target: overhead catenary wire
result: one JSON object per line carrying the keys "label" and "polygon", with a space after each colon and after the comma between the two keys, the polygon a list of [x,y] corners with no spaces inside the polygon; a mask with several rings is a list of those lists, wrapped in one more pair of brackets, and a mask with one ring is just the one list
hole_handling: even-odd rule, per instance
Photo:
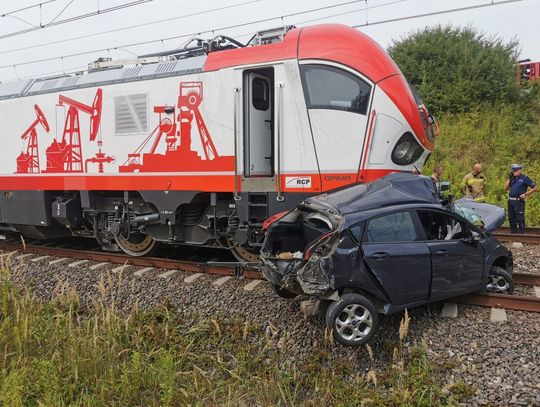
{"label": "overhead catenary wire", "polygon": [[70,0],[66,6],[47,24],[51,24],[59,18],[71,5],[75,0]]}
{"label": "overhead catenary wire", "polygon": [[[45,58],[15,64],[3,65],[0,68],[13,68],[16,66],[21,66],[57,60],[63,58],[67,58],[95,53],[136,46],[144,45],[171,40],[173,39],[186,38],[207,33],[213,33],[216,31],[222,31],[231,29],[285,18],[293,16],[306,14],[311,12],[359,2],[356,0],[342,3],[335,5],[292,13],[285,15],[256,20],[249,22],[236,24],[210,30],[201,31],[158,39],[145,41],[117,46],[70,54],[68,55]],[[494,1],[490,0],[489,3],[485,3],[471,6],[441,10],[428,13],[416,14],[392,19],[380,20],[363,24],[353,25],[354,28],[369,26],[378,24],[382,24],[411,19],[451,13],[464,11],[481,8],[513,3],[520,2],[524,0],[510,0]]]}
{"label": "overhead catenary wire", "polygon": [[[117,49],[150,44],[176,39],[187,38],[199,35],[218,32],[251,25],[263,23],[315,12],[321,11],[352,4],[358,4],[358,0],[351,0],[343,2],[302,11],[279,15],[280,16],[269,17],[248,22],[241,23],[200,31],[183,34],[157,39],[149,40],[97,49],[58,56],[38,59],[15,64],[15,65],[20,66],[52,61],[60,59],[86,55],[99,52],[103,52]],[[0,68],[12,68],[14,64],[10,64],[0,66]]]}
{"label": "overhead catenary wire", "polygon": [[407,16],[377,21],[369,23],[354,25],[351,27],[357,28],[380,24],[402,21],[411,19],[420,18],[451,13],[465,11],[487,7],[512,3],[524,1],[525,0],[508,0],[496,1],[490,0],[490,2],[488,3],[481,4],[450,9]]}
{"label": "overhead catenary wire", "polygon": [[129,2],[114,6],[109,7],[104,9],[99,9],[95,11],[75,16],[60,20],[54,21],[54,20],[46,24],[37,26],[33,26],[29,28],[6,34],[0,35],[0,40],[44,29],[55,26],[61,25],[104,14],[147,3],[154,1],[155,0],[137,0]]}
{"label": "overhead catenary wire", "polygon": [[109,34],[152,25],[182,19],[198,16],[229,9],[261,2],[262,0],[250,0],[225,6],[204,10],[169,18],[157,20],[109,30],[63,39],[44,43],[34,44],[28,46],[5,50],[0,50],[0,54],[5,54],[47,46],[61,44],[82,39],[95,37],[101,35]]}
{"label": "overhead catenary wire", "polygon": [[11,11],[10,12],[0,13],[0,17],[4,17],[10,15],[16,14],[30,9],[40,7],[44,5],[58,1],[59,0],[48,0],[42,2]]}

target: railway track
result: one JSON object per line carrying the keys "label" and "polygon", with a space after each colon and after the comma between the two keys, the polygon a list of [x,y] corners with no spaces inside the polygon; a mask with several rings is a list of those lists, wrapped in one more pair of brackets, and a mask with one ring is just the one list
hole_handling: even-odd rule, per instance
{"label": "railway track", "polygon": [[262,278],[262,274],[254,268],[254,264],[250,263],[243,265],[236,262],[216,261],[195,261],[181,260],[158,257],[134,257],[119,253],[112,253],[99,250],[90,250],[30,244],[25,244],[21,242],[5,241],[7,242],[0,242],[0,251],[9,253],[17,251],[23,253],[60,258],[65,258],[81,260],[86,260],[98,262],[105,262],[113,264],[128,265],[176,270],[188,272],[213,274],[217,275],[243,277],[249,279],[258,279]]}
{"label": "railway track", "polygon": [[497,231],[493,233],[493,236],[502,241],[513,242],[529,243],[534,244],[540,244],[540,228],[531,228],[527,229],[525,234],[511,234],[509,227],[500,227]]}
{"label": "railway track", "polygon": [[[240,264],[236,262],[218,261],[194,261],[182,260],[159,257],[134,257],[118,253],[103,252],[94,248],[90,249],[64,248],[48,244],[43,245],[27,244],[17,241],[5,241],[0,243],[0,251],[4,252],[4,256],[10,253],[32,254],[50,257],[104,262],[113,264],[160,268],[195,273],[204,273],[222,276],[242,277],[248,279],[263,279],[262,273],[257,269],[256,263]],[[456,303],[535,312],[540,312],[540,297],[532,296],[493,294],[469,294],[453,299]],[[514,272],[514,284],[540,287],[540,275],[535,274]],[[513,235],[508,235],[518,240],[533,243],[540,243],[540,234]],[[523,236],[537,239],[529,241],[524,241]],[[498,233],[497,237],[506,235],[504,231]]]}

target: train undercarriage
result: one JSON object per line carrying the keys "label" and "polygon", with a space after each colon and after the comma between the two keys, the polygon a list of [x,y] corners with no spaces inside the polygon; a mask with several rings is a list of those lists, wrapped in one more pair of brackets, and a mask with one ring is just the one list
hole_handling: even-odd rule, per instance
{"label": "train undercarriage", "polygon": [[274,193],[261,192],[240,194],[240,199],[236,201],[231,193],[213,193],[193,191],[0,191],[0,230],[17,232],[27,238],[40,240],[73,236],[94,238],[104,250],[114,252],[122,251],[133,256],[142,256],[150,254],[158,243],[177,245],[191,245],[223,248],[231,251],[239,261],[256,261],[264,237],[261,232],[262,222],[272,215],[290,208],[305,198],[305,194],[287,194],[285,201],[278,201]]}

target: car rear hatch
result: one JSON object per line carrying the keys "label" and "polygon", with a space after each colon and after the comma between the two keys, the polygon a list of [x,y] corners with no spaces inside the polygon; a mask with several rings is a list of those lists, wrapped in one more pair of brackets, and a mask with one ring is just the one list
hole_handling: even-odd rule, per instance
{"label": "car rear hatch", "polygon": [[263,273],[270,282],[281,288],[295,293],[316,294],[325,294],[332,286],[330,273],[332,266],[332,255],[338,245],[342,218],[336,209],[327,203],[319,202],[305,202],[271,224],[267,231],[265,240],[261,250],[261,258],[263,265]]}

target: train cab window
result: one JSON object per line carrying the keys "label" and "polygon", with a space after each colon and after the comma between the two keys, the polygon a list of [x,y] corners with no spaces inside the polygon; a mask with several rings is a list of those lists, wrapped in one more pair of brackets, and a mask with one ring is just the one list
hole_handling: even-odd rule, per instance
{"label": "train cab window", "polygon": [[268,82],[260,78],[254,78],[252,84],[252,103],[254,108],[261,111],[264,111],[268,110],[269,104],[269,87]]}
{"label": "train cab window", "polygon": [[323,109],[342,110],[366,115],[371,91],[371,86],[360,78],[344,70],[326,65],[307,64],[301,66],[301,73],[307,107],[313,109]]}

